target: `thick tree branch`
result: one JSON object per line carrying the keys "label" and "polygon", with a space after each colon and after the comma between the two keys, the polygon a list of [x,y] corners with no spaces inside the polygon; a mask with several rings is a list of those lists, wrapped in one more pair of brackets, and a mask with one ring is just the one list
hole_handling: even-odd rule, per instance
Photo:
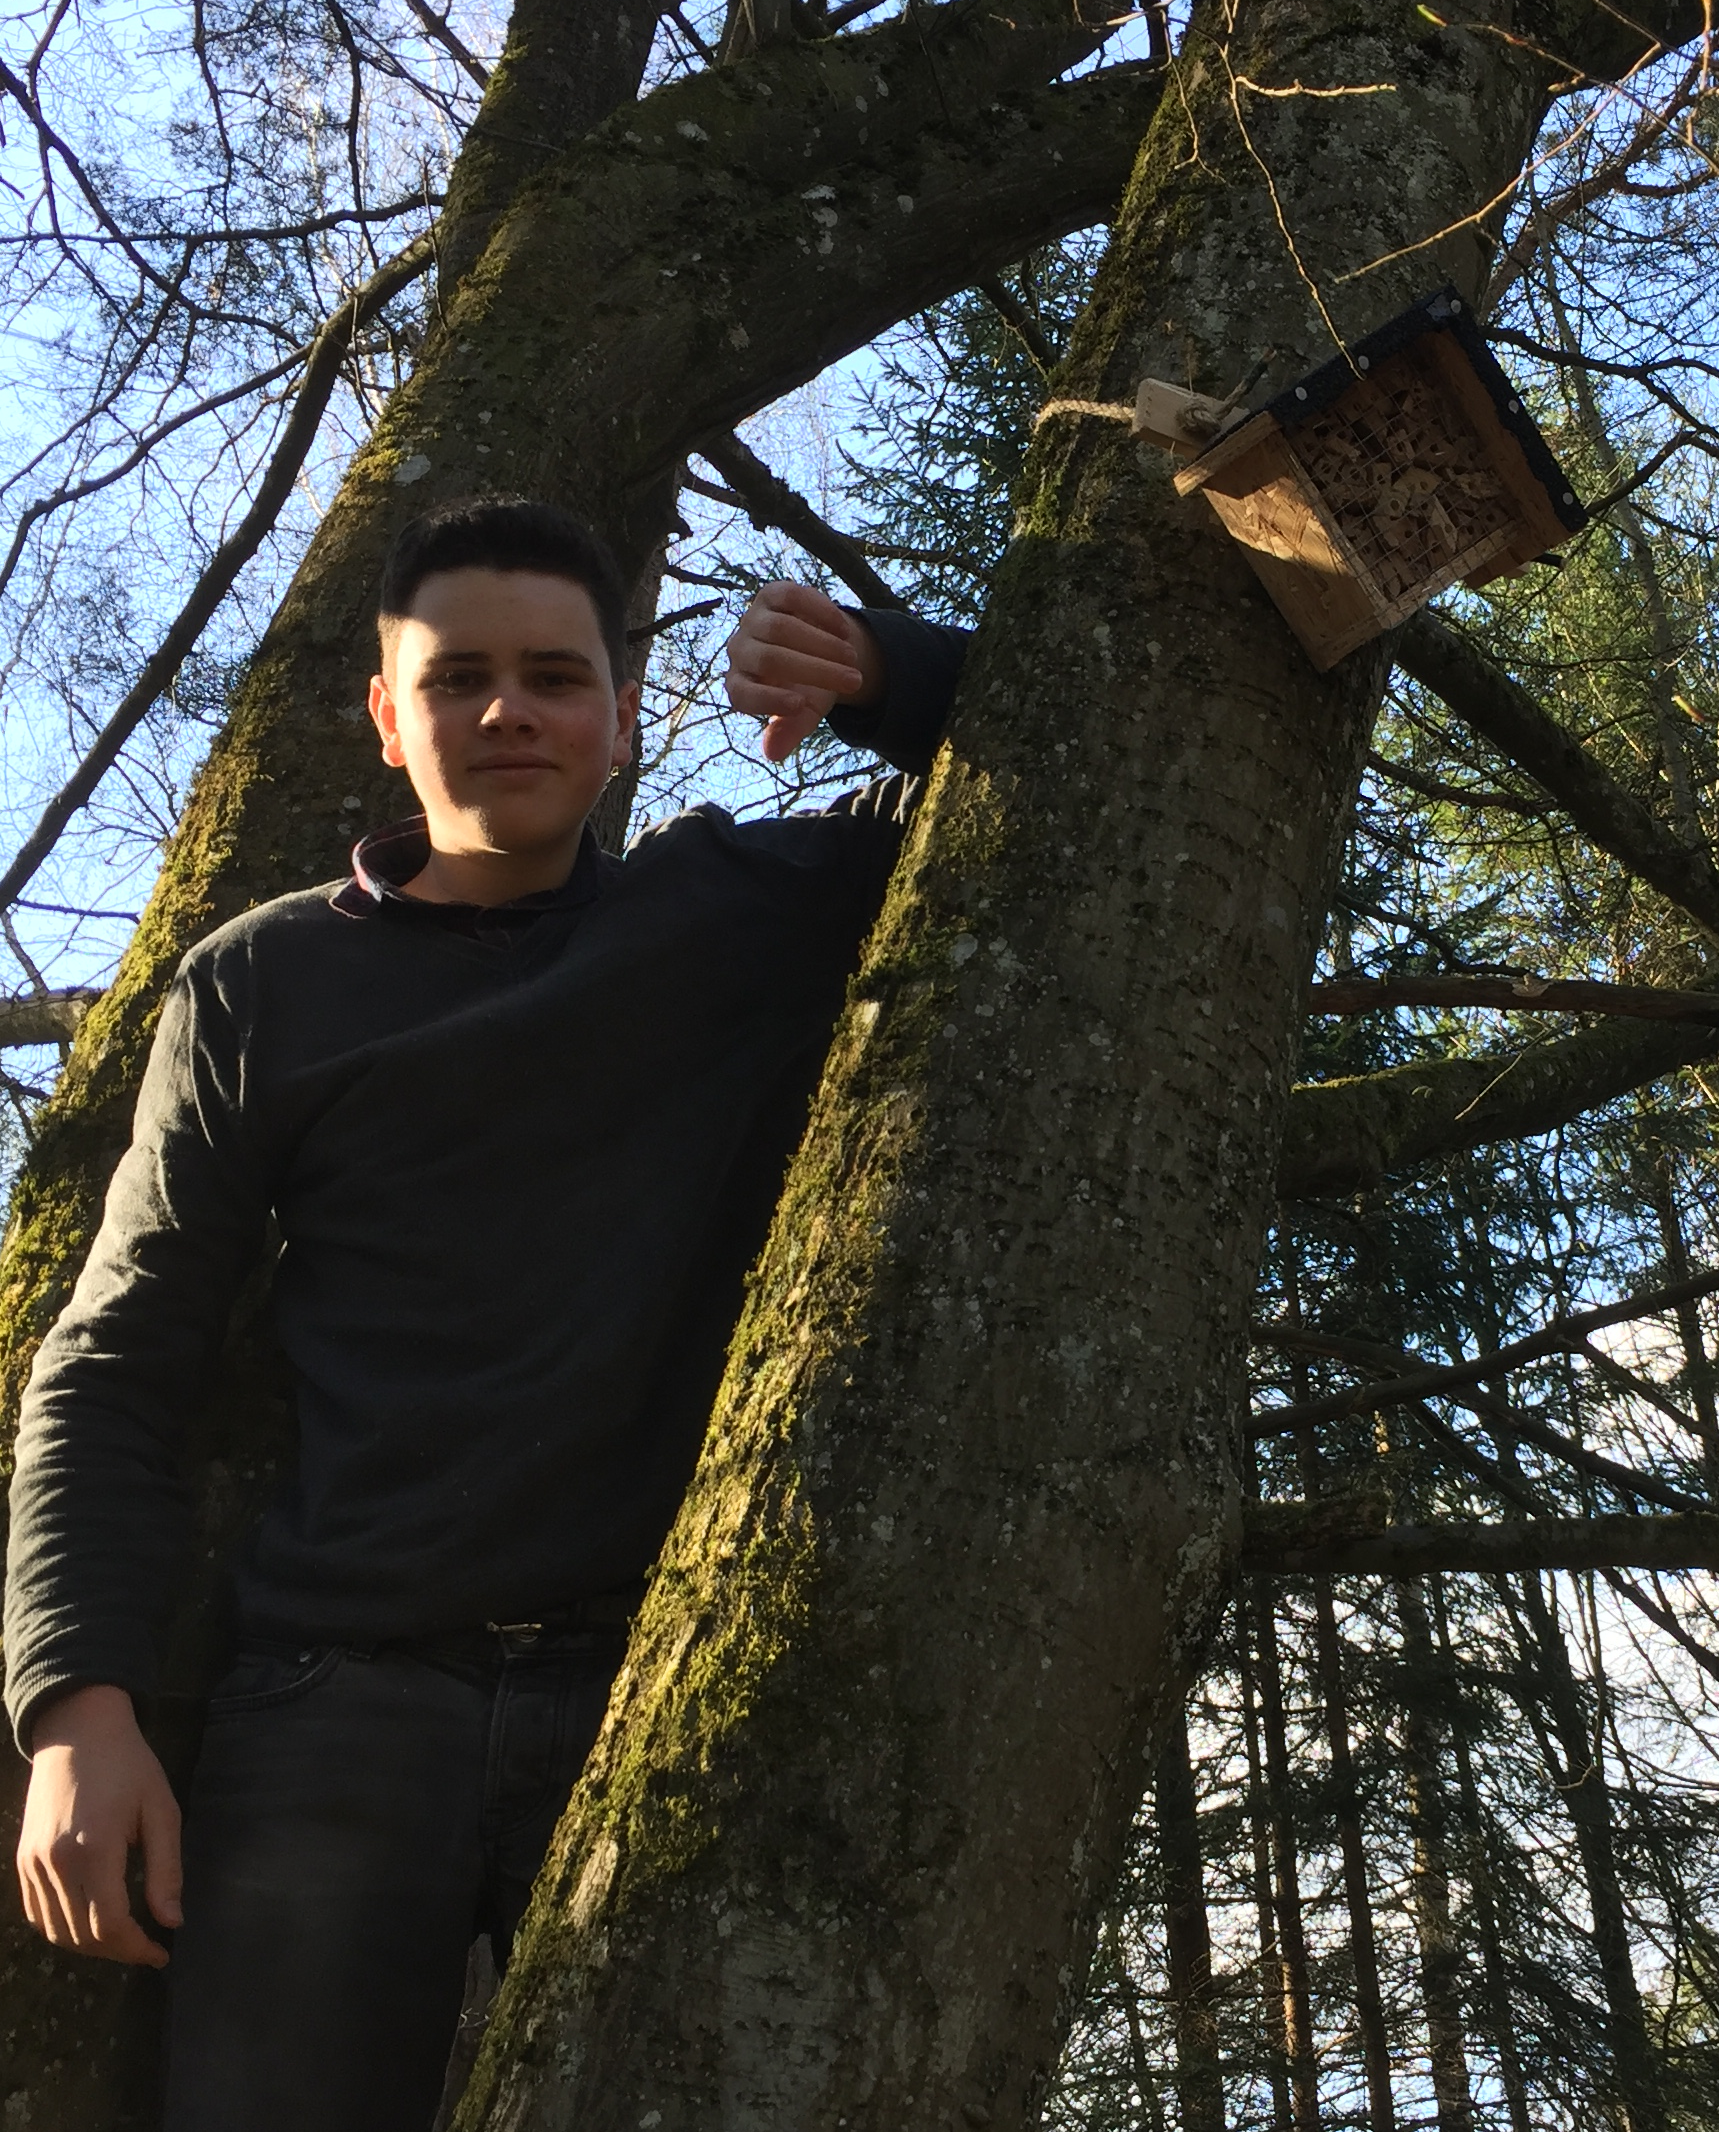
{"label": "thick tree branch", "polygon": [[1543,980],[1528,976],[1457,976],[1394,977],[1379,979],[1340,977],[1311,985],[1307,996],[1310,1014],[1350,1015],[1403,1006],[1504,1009],[1509,1011],[1601,1014],[1659,1021],[1719,1023],[1719,993],[1685,992],[1665,988],[1621,985],[1582,980]]}
{"label": "thick tree branch", "polygon": [[0,908],[7,908],[46,860],[68,821],[88,800],[134,730],[173,681],[185,659],[238,576],[272,528],[310,451],[355,332],[388,302],[428,269],[434,256],[429,235],[407,247],[375,275],[324,324],[311,349],[291,413],[248,510],[203,570],[180,612],[81,762],[49,803],[0,881]]}
{"label": "thick tree branch", "polygon": [[1321,1197],[1368,1189],[1393,1172],[1436,1157],[1554,1130],[1580,1114],[1719,1050],[1719,1037],[1699,1024],[1651,1024],[1619,1018],[1592,1030],[1508,1055],[1436,1060],[1357,1077],[1298,1086],[1292,1095],[1279,1162],[1278,1186],[1283,1197]]}
{"label": "thick tree branch", "polygon": [[1550,792],[1584,836],[1616,858],[1719,939],[1719,872],[1704,854],[1682,846],[1645,806],[1624,790],[1525,689],[1433,613],[1424,610],[1404,626],[1395,646],[1396,663],[1440,698],[1450,710]]}
{"label": "thick tree branch", "polygon": [[63,1042],[74,1035],[84,1014],[101,993],[88,987],[71,987],[26,994],[0,1001],[0,1049]]}
{"label": "thick tree branch", "polygon": [[827,523],[791,486],[780,478],[732,432],[701,441],[698,454],[722,474],[756,527],[782,530],[816,560],[823,562],[867,607],[903,608],[906,604],[869,564],[856,542]]}
{"label": "thick tree branch", "polygon": [[1719,1569],[1719,1516],[1705,1514],[1639,1515],[1620,1514],[1571,1519],[1544,1517],[1508,1522],[1441,1522],[1428,1525],[1391,1525],[1372,1531],[1359,1521],[1349,1534],[1332,1531],[1326,1502],[1307,1504],[1267,1503],[1247,1506],[1241,1569],[1256,1574],[1380,1575],[1407,1578],[1437,1571],[1501,1574],[1563,1569],[1642,1568],[1664,1570]]}
{"label": "thick tree branch", "polygon": [[[475,263],[528,179],[637,94],[658,14],[660,0],[617,0],[615,5],[579,6],[564,0],[513,0],[505,46],[493,69],[486,69],[461,45],[466,71],[484,82],[484,95],[450,177],[438,238],[438,286],[444,302]],[[433,35],[442,36],[427,0],[409,0]]]}

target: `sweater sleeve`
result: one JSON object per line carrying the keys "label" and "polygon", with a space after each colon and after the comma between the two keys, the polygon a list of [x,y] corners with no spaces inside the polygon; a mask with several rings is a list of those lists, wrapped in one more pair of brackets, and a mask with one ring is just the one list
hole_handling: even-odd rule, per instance
{"label": "sweater sleeve", "polygon": [[19,1745],[27,1754],[34,1715],[45,1701],[81,1685],[106,1683],[146,1698],[156,1687],[163,1637],[189,1540],[189,1500],[183,1469],[186,1428],[242,1282],[261,1254],[269,1198],[261,1166],[248,1142],[241,1110],[243,1046],[211,959],[199,954],[181,970],[167,999],[139,1096],[132,1141],[111,1182],[101,1226],[70,1301],[39,1350],[23,1404],[12,1487],[4,1619],[7,1707]]}
{"label": "sweater sleeve", "polygon": [[880,702],[864,706],[837,704],[827,720],[830,729],[847,744],[874,752],[895,767],[920,776],[929,771],[946,722],[965,659],[970,633],[954,626],[932,623],[901,610],[858,610],[881,651],[887,682]]}

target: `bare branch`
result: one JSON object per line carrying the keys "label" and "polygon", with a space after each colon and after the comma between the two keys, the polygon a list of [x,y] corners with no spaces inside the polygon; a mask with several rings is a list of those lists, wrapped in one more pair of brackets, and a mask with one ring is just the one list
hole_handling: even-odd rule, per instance
{"label": "bare branch", "polygon": [[[101,231],[79,236],[78,243],[95,247],[116,247],[125,243],[159,243],[194,249],[253,242],[283,242],[303,238],[359,223],[377,223],[441,206],[441,194],[421,191],[382,206],[355,205],[288,224],[218,227],[202,231],[181,229],[130,230],[120,239]],[[51,232],[35,230],[0,234],[0,250],[36,247],[56,241]]]}
{"label": "bare branch", "polygon": [[1040,370],[1048,374],[1055,366],[1057,358],[1038,321],[1031,312],[996,275],[980,277],[975,285],[1021,341]]}
{"label": "bare branch", "polygon": [[[1605,1457],[1568,1437],[1533,1413],[1511,1405],[1484,1388],[1454,1384],[1443,1387],[1442,1396],[1476,1414],[1496,1438],[1529,1444],[1565,1465],[1625,1494],[1676,1512],[1699,1507],[1702,1500],[1652,1474]],[[1541,1508],[1540,1501],[1440,1418],[1421,1398],[1402,1402],[1423,1428],[1450,1456],[1503,1497],[1527,1508]],[[1371,1369],[1400,1371],[1419,1362],[1411,1354],[1322,1334],[1269,1326],[1253,1328],[1256,1343],[1334,1356]],[[1276,1434],[1275,1429],[1262,1427],[1259,1434]],[[1262,1410],[1259,1418],[1263,1423],[1271,1410]]]}
{"label": "bare branch", "polygon": [[1527,216],[1509,247],[1500,254],[1479,307],[1483,318],[1495,311],[1507,291],[1524,275],[1541,249],[1560,228],[1595,202],[1621,187],[1629,172],[1661,142],[1679,115],[1689,108],[1701,84],[1702,64],[1699,58],[1687,70],[1674,93],[1644,112],[1629,139],[1588,174],[1553,196]]}
{"label": "bare branch", "polygon": [[311,448],[354,335],[364,322],[433,265],[433,236],[426,233],[370,278],[323,326],[311,348],[293,409],[252,501],[240,523],[215,552],[165,636],[76,769],[49,804],[0,881],[0,907],[7,907],[48,857],[68,820],[85,804],[135,728],[172,681],[241,570],[272,527]]}
{"label": "bare branch", "polygon": [[1389,781],[1424,798],[1469,807],[1508,811],[1530,819],[1542,818],[1548,811],[1548,803],[1501,791],[1460,785],[1432,777],[1370,751],[1367,759],[1369,768]]}
{"label": "bare branch", "polygon": [[307,362],[315,345],[312,341],[266,371],[249,376],[232,387],[201,400],[145,432],[125,457],[100,473],[40,496],[20,514],[8,552],[0,565],[0,592],[10,583],[31,530],[45,518],[116,483],[145,461],[165,439],[190,423],[239,400],[261,392]]}
{"label": "bare branch", "polygon": [[719,64],[719,55],[702,37],[687,18],[680,7],[671,5],[666,11],[669,18],[706,66]]}
{"label": "bare branch", "polygon": [[1355,1414],[1367,1413],[1435,1395],[1454,1387],[1474,1385],[1552,1355],[1575,1352],[1593,1332],[1664,1311],[1719,1291],[1719,1272],[1713,1272],[1583,1313],[1557,1317],[1535,1334],[1459,1364],[1422,1368],[1391,1379],[1351,1388],[1318,1399],[1259,1411],[1255,1418],[1255,1434],[1276,1434]]}
{"label": "bare branch", "polygon": [[803,497],[772,472],[737,436],[731,433],[701,442],[698,453],[727,480],[755,525],[780,529],[834,573],[866,606],[901,609],[906,604],[869,564],[855,541],[828,524]]}
{"label": "bare branch", "polygon": [[1719,458],[1719,433],[1691,428],[1680,431],[1658,449],[1628,478],[1589,505],[1590,518],[1599,518],[1627,499],[1647,483],[1674,454],[1687,446],[1700,450],[1715,458]]}
{"label": "bare branch", "polygon": [[427,0],[407,0],[412,12],[436,42],[443,47],[480,90],[487,87],[491,71],[476,56],[452,28],[447,15],[437,13]]}

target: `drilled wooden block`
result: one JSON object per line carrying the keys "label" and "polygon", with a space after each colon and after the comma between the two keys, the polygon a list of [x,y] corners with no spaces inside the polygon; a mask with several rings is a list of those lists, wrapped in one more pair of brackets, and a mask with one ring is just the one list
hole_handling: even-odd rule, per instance
{"label": "drilled wooden block", "polygon": [[[1321,671],[1459,581],[1475,587],[1526,565],[1580,528],[1587,516],[1456,293],[1448,288],[1417,305],[1255,412],[1233,420],[1175,479],[1181,493],[1203,492]],[[1183,452],[1194,396],[1148,379],[1142,386],[1135,429]],[[1214,403],[1198,400],[1190,419],[1197,426]]]}

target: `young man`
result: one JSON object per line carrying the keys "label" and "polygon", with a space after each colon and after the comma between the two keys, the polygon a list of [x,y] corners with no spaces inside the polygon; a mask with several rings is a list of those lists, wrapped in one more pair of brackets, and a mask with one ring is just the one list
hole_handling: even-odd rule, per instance
{"label": "young man", "polygon": [[[459,507],[408,527],[386,570],[371,709],[386,761],[407,771],[424,813],[363,840],[349,881],[278,899],[220,929],[188,955],[167,1000],[124,1157],[86,1271],[35,1365],[19,1436],[6,1605],[7,1705],[33,1770],[18,1859],[27,1914],[55,1945],[160,1966],[169,1956],[127,1906],[127,1848],[142,1847],[148,1909],[173,1938],[167,2117],[171,2132],[425,2132],[437,2101],[472,1938],[486,1931],[503,1962],[548,1838],[600,1722],[631,1611],[692,1470],[747,1268],[761,1243],[851,969],[896,857],[912,786],[898,775],[812,815],[748,824],[699,807],[636,840],[624,863],[600,851],[585,818],[632,745],[639,690],[624,675],[623,590],[605,551],[549,506]],[[279,1235],[273,1307],[298,1394],[298,1468],[247,1545],[236,1576],[237,1655],[214,1696],[186,1817],[182,1897],[178,1808],[139,1726],[187,1537],[181,1424],[271,1219]],[[839,702],[834,729],[914,773],[927,767],[961,655],[955,638],[899,615],[851,616],[808,588],[773,586],[754,601],[730,648],[729,694],[780,760]]]}

